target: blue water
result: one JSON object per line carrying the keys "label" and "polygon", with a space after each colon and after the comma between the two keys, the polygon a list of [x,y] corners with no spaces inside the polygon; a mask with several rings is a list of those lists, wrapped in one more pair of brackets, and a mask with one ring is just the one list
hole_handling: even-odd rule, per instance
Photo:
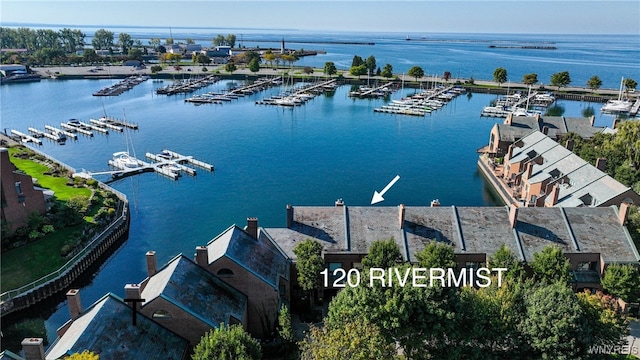
{"label": "blue water", "polygon": [[[281,90],[275,89],[225,104],[196,106],[184,102],[185,95],[158,96],[152,91],[161,84],[148,81],[117,97],[98,98],[90,95],[115,80],[46,80],[39,83],[16,84],[0,87],[0,127],[25,131],[30,126],[56,125],[71,118],[97,118],[105,113],[139,123],[140,130],[131,132],[129,143],[125,134],[97,135],[92,140],[84,137],[61,146],[46,141],[39,149],[75,168],[93,171],[108,170],[107,161],[114,152],[125,150],[131,142],[138,157],[167,148],[216,165],[215,174],[200,170],[196,178],[184,177],[175,182],[151,173],[121,180],[111,185],[129,196],[132,212],[130,239],[104,265],[91,284],[82,290],[83,303],[87,306],[110,290],[120,296],[125,283],[140,282],[145,276],[145,251],[156,250],[161,265],[180,252],[192,256],[195,246],[204,244],[234,223],[243,226],[248,216],[258,216],[261,227],[285,227],[285,206],[289,203],[296,205],[332,205],[337,198],[344,198],[346,205],[369,205],[374,190],[380,190],[398,174],[401,179],[385,195],[384,205],[425,205],[437,197],[443,205],[474,206],[497,205],[477,171],[477,149],[488,143],[489,131],[499,119],[479,118],[480,110],[496,96],[480,94],[461,95],[439,111],[421,118],[373,113],[373,108],[384,104],[385,100],[353,100],[347,97],[349,86],[341,86],[333,96],[321,96],[296,109],[257,106],[253,102]],[[376,48],[381,54],[394,47],[380,63],[405,59],[392,64],[398,69],[416,64],[429,64],[427,72],[441,73],[444,68],[461,75],[477,74],[492,61],[491,72],[497,66],[542,74],[560,64],[573,74],[588,69],[610,73],[611,88],[624,75],[639,70],[638,57],[626,59],[626,54],[637,52],[638,43],[629,44],[619,38],[561,37],[577,52],[572,55],[563,50],[557,59],[549,52],[528,54],[514,49],[488,49],[485,43],[424,42],[408,44],[402,36],[387,40],[371,34],[354,39],[339,34],[324,34],[329,38],[353,41],[372,38],[381,46],[334,46],[325,56],[303,59],[306,63],[316,65],[325,61],[350,62],[354,52],[367,57]],[[594,107],[597,125],[611,125],[612,118],[599,114],[599,104],[562,101],[558,104],[566,116],[581,116],[586,108]],[[55,336],[54,330],[68,319],[68,309],[63,303],[46,322],[51,341]],[[618,47],[613,57],[596,57],[589,53],[591,48]],[[223,81],[200,91],[219,91],[234,84]],[[563,59],[573,56],[573,63],[563,63]],[[486,35],[464,35],[483,39]],[[462,35],[441,35],[453,39]],[[391,98],[398,98],[405,94],[395,93]]]}

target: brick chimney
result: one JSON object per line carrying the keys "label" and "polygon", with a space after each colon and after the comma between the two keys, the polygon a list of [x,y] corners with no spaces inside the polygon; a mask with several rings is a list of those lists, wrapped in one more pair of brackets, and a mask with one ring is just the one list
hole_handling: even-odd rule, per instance
{"label": "brick chimney", "polygon": [[247,225],[245,229],[247,233],[249,233],[253,238],[257,239],[258,235],[258,219],[254,217],[249,217],[251,218],[247,218]]}
{"label": "brick chimney", "polygon": [[403,229],[404,227],[405,215],[405,208],[404,204],[400,204],[399,207],[399,225],[400,229]]}
{"label": "brick chimney", "polygon": [[518,208],[515,204],[511,204],[510,206],[509,219],[511,228],[515,228],[517,223],[517,220]]}
{"label": "brick chimney", "polygon": [[[128,299],[141,299],[141,288],[139,284],[126,284],[125,287],[125,298]],[[134,303],[129,303],[132,304]]]}
{"label": "brick chimney", "polygon": [[592,115],[590,118],[590,125],[593,127],[595,123],[595,115]]}
{"label": "brick chimney", "polygon": [[70,289],[66,294],[71,320],[75,320],[81,314],[83,310],[80,295],[79,289]]}
{"label": "brick chimney", "polygon": [[207,268],[209,264],[208,253],[208,248],[205,246],[198,246],[197,245],[196,250],[195,262],[199,265],[205,268]]}
{"label": "brick chimney", "polygon": [[539,113],[536,113],[534,117],[537,122],[538,126],[538,129],[541,130],[543,129],[543,122]]}
{"label": "brick chimney", "polygon": [[596,168],[604,173],[606,170],[607,161],[606,158],[598,158],[596,161]]}
{"label": "brick chimney", "polygon": [[612,129],[615,129],[620,122],[620,119],[619,118],[615,118],[612,123]]}
{"label": "brick chimney", "polygon": [[25,338],[21,343],[24,354],[24,360],[45,360],[45,355],[43,343],[43,338]]}
{"label": "brick chimney", "polygon": [[531,161],[527,163],[523,177],[524,180],[528,180],[532,175],[533,171],[533,161],[532,163]]}
{"label": "brick chimney", "polygon": [[148,275],[150,277],[156,274],[157,272],[157,265],[156,252],[154,251],[148,251],[146,254],[146,259]]}
{"label": "brick chimney", "polygon": [[[542,132],[544,135],[548,135],[549,129],[549,127],[547,126],[543,126],[542,128]],[[535,115],[539,116],[538,114]]]}
{"label": "brick chimney", "polygon": [[573,139],[567,139],[565,146],[569,151],[573,151],[574,143]]}
{"label": "brick chimney", "polygon": [[620,204],[618,214],[618,218],[620,222],[621,226],[626,224],[629,210],[629,204],[624,202]]}
{"label": "brick chimney", "polygon": [[511,125],[512,123],[513,114],[511,113],[509,113],[506,118],[504,122],[505,125]]}
{"label": "brick chimney", "polygon": [[293,223],[294,215],[294,210],[292,206],[293,205],[287,204],[286,209],[286,216],[287,228],[291,228]]}
{"label": "brick chimney", "polygon": [[504,160],[505,164],[507,160],[510,160],[512,158],[513,154],[513,144],[510,144],[508,148],[507,153],[504,159],[505,161]]}
{"label": "brick chimney", "polygon": [[557,204],[559,193],[560,188],[558,183],[555,183],[552,188],[549,195],[549,202],[550,206],[554,206]]}

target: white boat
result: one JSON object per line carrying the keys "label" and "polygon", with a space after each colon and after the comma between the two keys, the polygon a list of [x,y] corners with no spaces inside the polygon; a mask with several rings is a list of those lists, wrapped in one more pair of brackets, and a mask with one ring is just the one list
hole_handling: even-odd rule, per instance
{"label": "white boat", "polygon": [[133,156],[132,158],[127,151],[123,151],[121,152],[117,152],[113,154],[113,164],[117,167],[124,170],[129,169],[134,169],[140,167],[137,160]]}
{"label": "white boat", "polygon": [[610,113],[618,113],[629,112],[633,106],[633,102],[629,99],[622,99],[622,94],[624,81],[624,77],[622,77],[621,80],[619,94],[618,99],[606,101],[608,102],[601,108],[601,112]]}

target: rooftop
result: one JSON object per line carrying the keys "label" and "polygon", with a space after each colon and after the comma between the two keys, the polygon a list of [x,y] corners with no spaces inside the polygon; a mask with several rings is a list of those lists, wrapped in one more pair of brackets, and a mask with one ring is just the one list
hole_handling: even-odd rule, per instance
{"label": "rooftop", "polygon": [[188,341],[156,323],[141,314],[137,315],[137,326],[132,326],[132,309],[120,298],[110,292],[97,301],[74,321],[65,333],[47,350],[46,359],[57,359],[65,355],[90,349],[102,359],[184,359],[188,350]]}

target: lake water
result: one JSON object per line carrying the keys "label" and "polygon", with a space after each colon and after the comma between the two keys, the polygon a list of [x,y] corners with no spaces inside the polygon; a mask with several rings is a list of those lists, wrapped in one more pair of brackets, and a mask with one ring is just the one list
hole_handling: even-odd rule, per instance
{"label": "lake water", "polygon": [[[146,152],[156,153],[165,148],[215,164],[215,173],[200,170],[195,178],[185,176],[176,182],[150,172],[111,184],[130,198],[132,217],[130,238],[103,266],[90,285],[82,289],[83,304],[87,306],[109,291],[122,295],[124,284],[141,282],[146,273],[144,253],[156,249],[160,266],[180,252],[192,257],[195,246],[204,244],[234,223],[244,226],[247,217],[257,216],[262,227],[285,227],[285,207],[288,203],[296,205],[330,205],[341,197],[347,205],[369,205],[374,190],[380,190],[398,174],[401,178],[386,194],[380,206],[425,205],[437,197],[443,205],[471,206],[498,205],[477,170],[477,149],[487,144],[491,127],[502,119],[480,118],[480,110],[496,96],[481,94],[461,95],[440,110],[422,118],[373,113],[373,109],[384,104],[385,100],[354,100],[347,97],[349,86],[342,86],[331,96],[320,96],[301,107],[292,109],[254,105],[256,101],[280,91],[275,89],[220,105],[195,106],[184,102],[186,95],[160,96],[154,94],[154,88],[168,84],[148,81],[117,97],[93,97],[91,93],[117,80],[45,80],[38,83],[17,84],[0,87],[2,128],[26,131],[27,127],[43,128],[45,124],[56,125],[71,118],[86,120],[106,114],[139,123],[140,129],[128,134],[97,135],[92,139],[81,137],[62,146],[46,141],[39,149],[75,168],[93,171],[108,170],[107,162],[115,152],[129,149],[142,158]],[[540,73],[566,70],[578,74],[600,64],[596,71],[606,73],[610,87],[617,87],[620,77],[640,74],[639,56],[631,59],[628,53],[638,53],[638,42],[627,44],[628,37],[566,37],[555,38],[556,45],[570,43],[575,51],[522,51],[504,48],[506,56],[498,54],[485,43],[442,42],[409,44],[403,38],[388,41],[387,46],[396,48],[389,59],[407,59],[398,68],[429,62],[437,74],[446,69],[464,76],[495,59],[487,78],[496,66]],[[350,62],[353,54],[370,55],[375,48],[384,53],[389,48],[378,47],[378,36],[368,35],[356,38],[324,34],[329,37],[352,41],[370,38],[377,40],[374,47],[333,45],[326,55],[302,60],[311,65],[321,66],[325,61]],[[613,118],[599,114],[600,105],[560,100],[556,108],[567,116],[581,116],[590,106],[596,111],[596,125],[610,125]],[[51,342],[55,337],[55,329],[69,319],[68,310],[63,302],[45,322]],[[242,82],[222,81],[198,92],[219,91]],[[613,56],[599,58],[586,51],[609,46]],[[438,56],[429,57],[432,45],[443,49]],[[395,93],[391,98],[398,98],[405,94]],[[392,60],[377,60],[382,64]]]}

